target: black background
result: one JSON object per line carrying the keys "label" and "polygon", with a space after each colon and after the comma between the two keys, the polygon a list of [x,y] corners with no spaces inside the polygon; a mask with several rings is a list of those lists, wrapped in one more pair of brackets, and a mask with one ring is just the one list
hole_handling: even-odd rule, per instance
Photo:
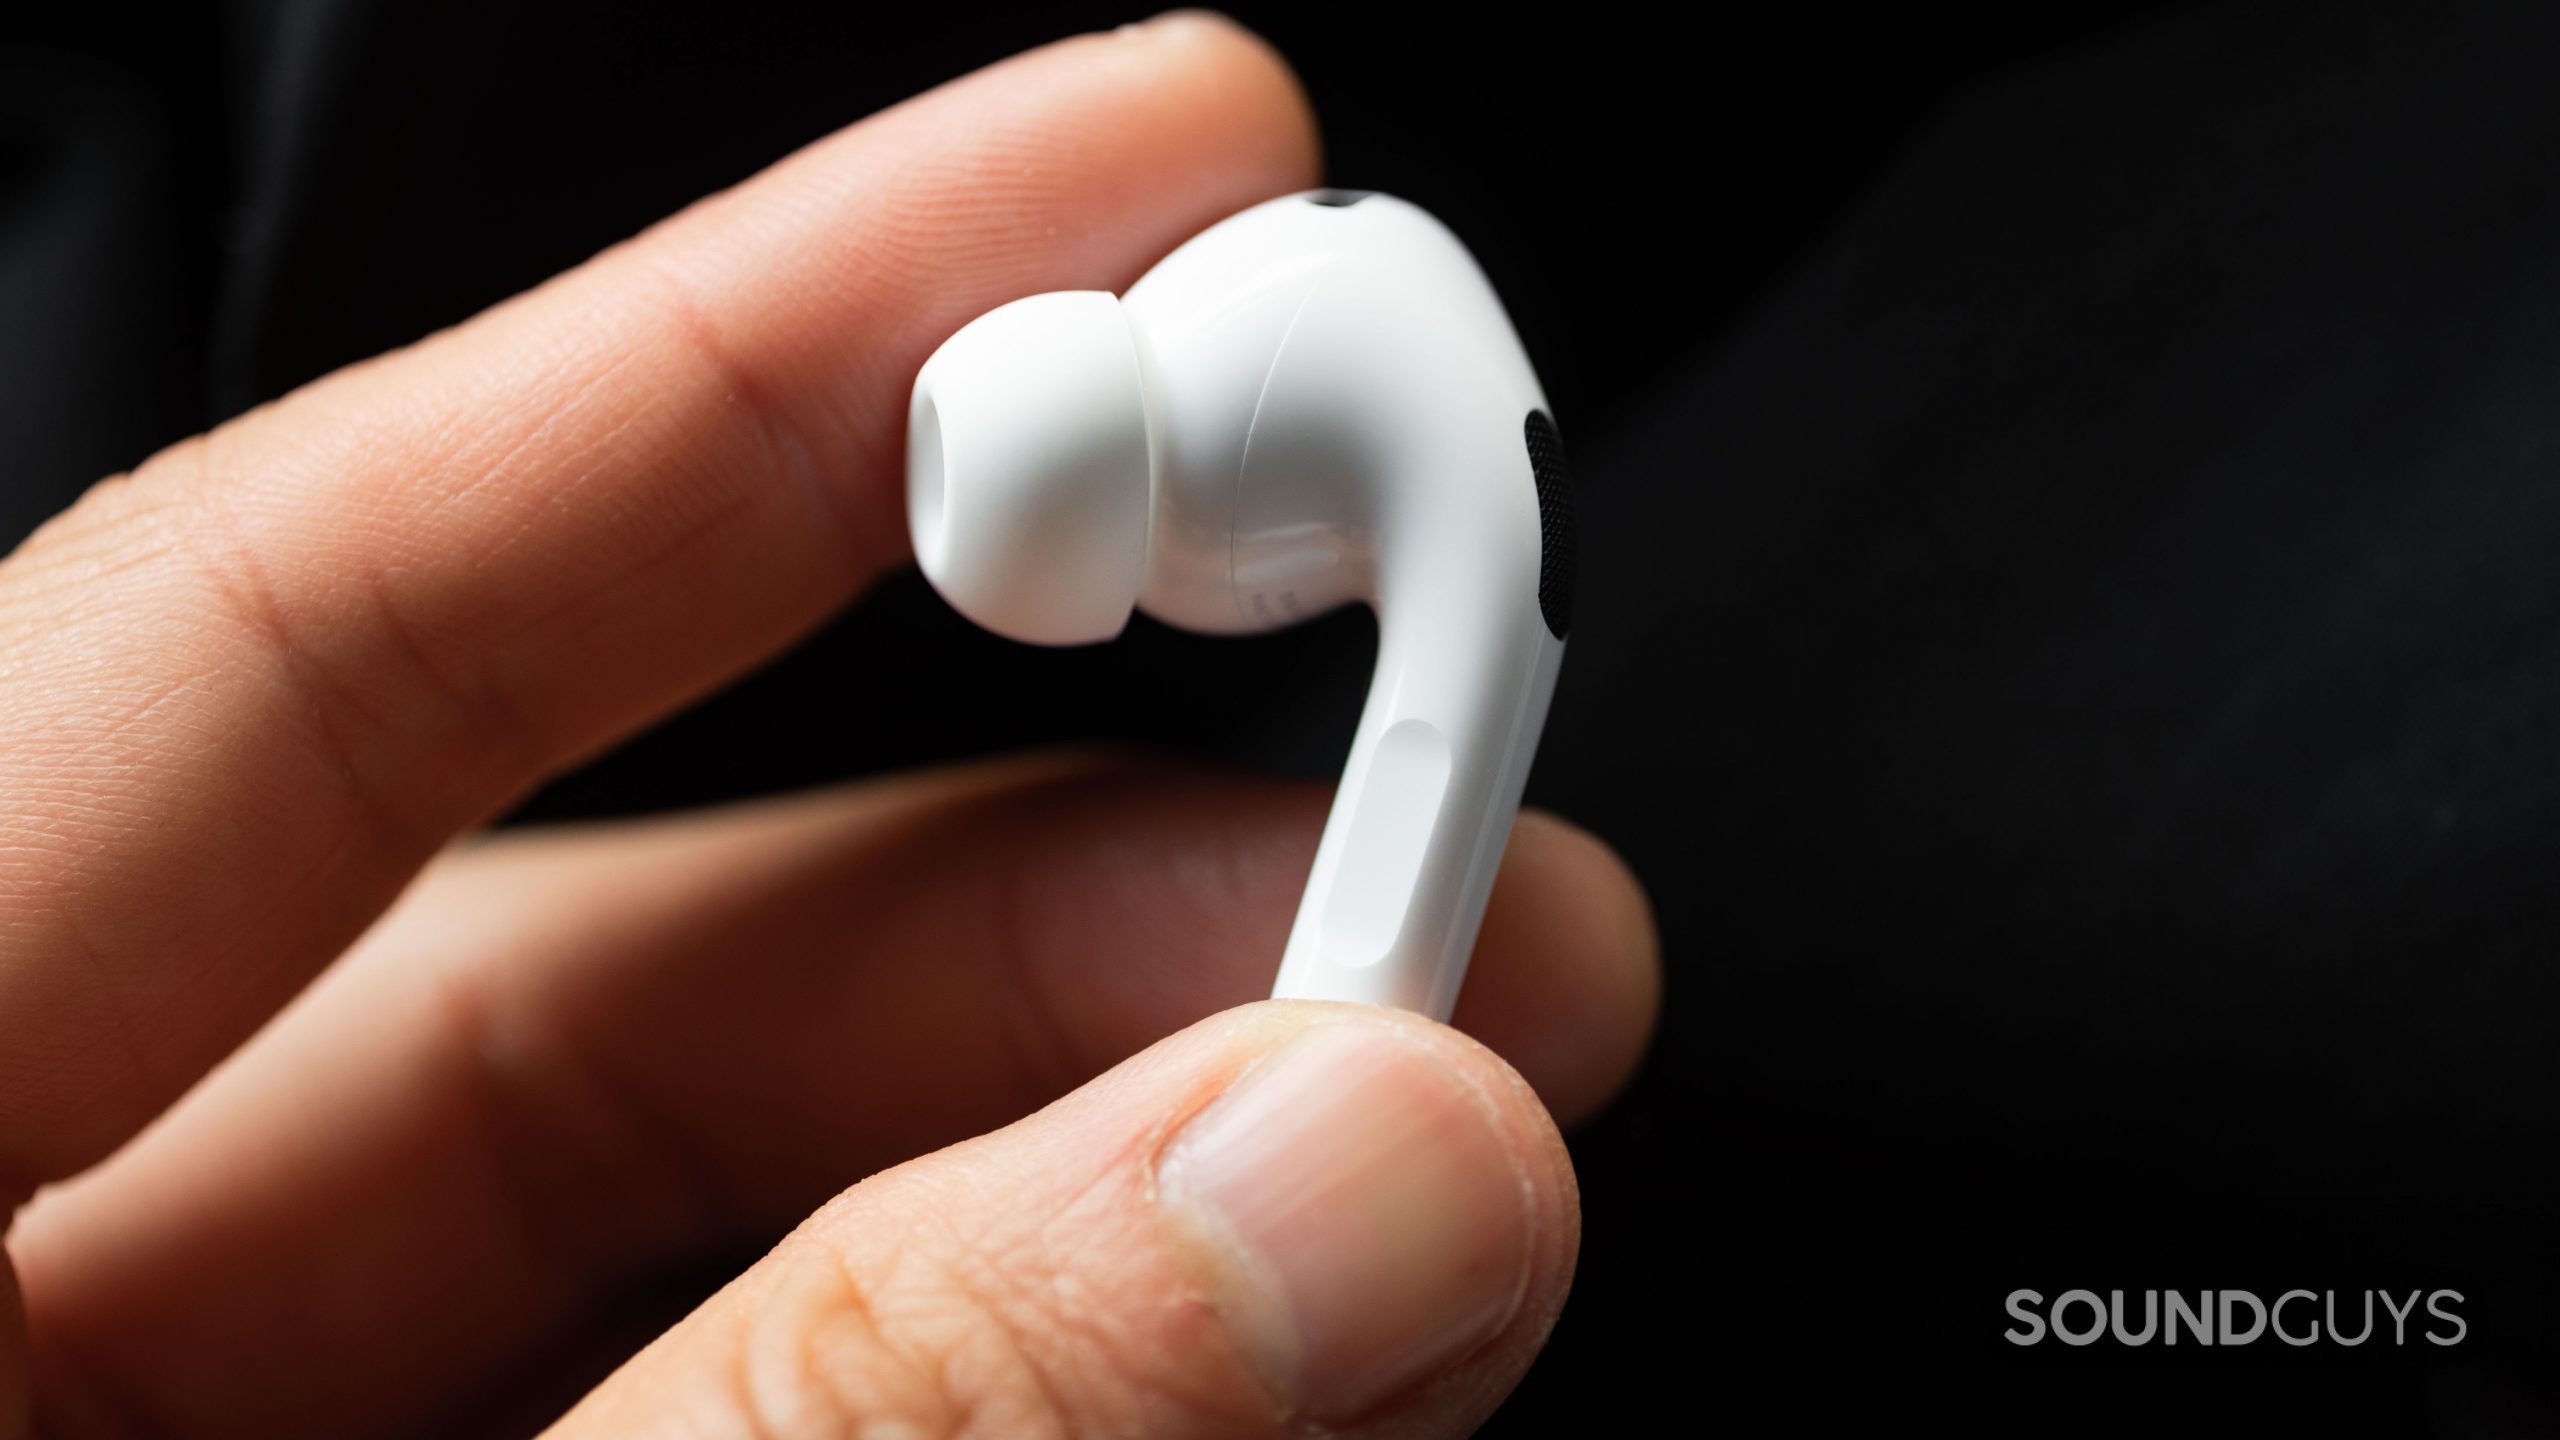
{"label": "black background", "polygon": [[[2548,1434],[2560,1056],[2560,84],[2560,13],[2543,6],[1913,7],[1529,14],[1238,5],[1299,66],[1326,126],[1331,181],[1399,192],[1436,210],[1478,250],[1538,362],[1584,487],[1576,638],[1530,795],[1611,837],[1649,882],[1670,968],[1663,1030],[1635,1088],[1574,1142],[1588,1206],[1582,1278],[1550,1350],[1488,1434],[1920,1423],[2042,1430],[2137,1422],[2457,1435]],[[1078,5],[895,13],[836,4],[338,3],[27,14],[0,58],[0,532],[16,536],[91,480],[259,398],[467,315],[875,107],[1042,39],[1133,17]],[[1050,738],[1112,735],[1311,776],[1335,767],[1366,679],[1367,621],[1347,615],[1257,641],[1208,641],[1144,625],[1109,650],[1046,655],[971,632],[906,576],[765,672],[532,800],[530,817],[615,813],[756,793]],[[2017,1351],[1999,1341],[2009,1289],[2461,1289],[2472,1334],[2454,1353]]]}

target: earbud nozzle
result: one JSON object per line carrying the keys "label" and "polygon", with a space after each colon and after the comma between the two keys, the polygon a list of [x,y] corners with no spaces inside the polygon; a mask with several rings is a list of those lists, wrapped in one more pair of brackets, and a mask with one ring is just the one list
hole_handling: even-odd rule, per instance
{"label": "earbud nozzle", "polygon": [[1020,641],[1059,645],[1107,641],[1123,629],[1144,581],[1152,478],[1145,391],[1133,338],[1117,298],[1105,292],[1061,292],[1030,297],[990,311],[950,337],[922,368],[911,399],[907,461],[909,521],[919,567],[952,605],[977,624]]}

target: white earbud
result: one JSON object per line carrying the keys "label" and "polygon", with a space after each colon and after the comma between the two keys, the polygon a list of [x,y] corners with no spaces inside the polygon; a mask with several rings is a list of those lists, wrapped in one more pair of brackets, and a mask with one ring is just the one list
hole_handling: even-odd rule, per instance
{"label": "white earbud", "polygon": [[1271,201],[1229,218],[1175,250],[1119,299],[1101,291],[1041,294],[994,309],[951,336],[920,371],[911,403],[908,467],[910,521],[921,569],[954,607],[985,628],[1026,641],[1066,645],[1115,637],[1135,607],[1187,629],[1230,634],[1276,628],[1354,600],[1376,607],[1380,638],[1376,676],[1278,975],[1276,996],[1390,1003],[1444,1018],[1451,1012],[1549,704],[1568,626],[1575,526],[1560,444],[1533,372],[1493,291],[1458,240],[1421,209],[1385,196],[1325,190]]}

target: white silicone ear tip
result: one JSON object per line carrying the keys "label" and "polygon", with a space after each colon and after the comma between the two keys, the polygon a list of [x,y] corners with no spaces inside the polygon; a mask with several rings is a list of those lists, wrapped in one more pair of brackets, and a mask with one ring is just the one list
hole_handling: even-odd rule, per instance
{"label": "white silicone ear tip", "polygon": [[907,465],[910,528],[920,569],[956,609],[984,628],[1034,644],[1074,644],[1108,640],[1123,630],[1144,581],[1151,495],[1151,470],[1144,388],[1131,331],[1116,298],[1107,292],[1057,292],[1014,301],[980,317],[946,340],[921,370],[911,399]]}

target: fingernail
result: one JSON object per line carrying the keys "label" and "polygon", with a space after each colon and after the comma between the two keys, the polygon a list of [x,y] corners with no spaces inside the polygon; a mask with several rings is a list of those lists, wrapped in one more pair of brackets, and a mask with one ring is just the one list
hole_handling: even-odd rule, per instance
{"label": "fingernail", "polygon": [[1205,1243],[1219,1274],[1219,1305],[1244,1355],[1298,1412],[1315,1419],[1350,1419],[1436,1375],[1501,1331],[1521,1304],[1531,1265],[1536,1193],[1484,1099],[1420,1047],[1367,1024],[1336,1022],[1301,1032],[1190,1121],[1167,1150],[1159,1170],[1160,1193]]}

